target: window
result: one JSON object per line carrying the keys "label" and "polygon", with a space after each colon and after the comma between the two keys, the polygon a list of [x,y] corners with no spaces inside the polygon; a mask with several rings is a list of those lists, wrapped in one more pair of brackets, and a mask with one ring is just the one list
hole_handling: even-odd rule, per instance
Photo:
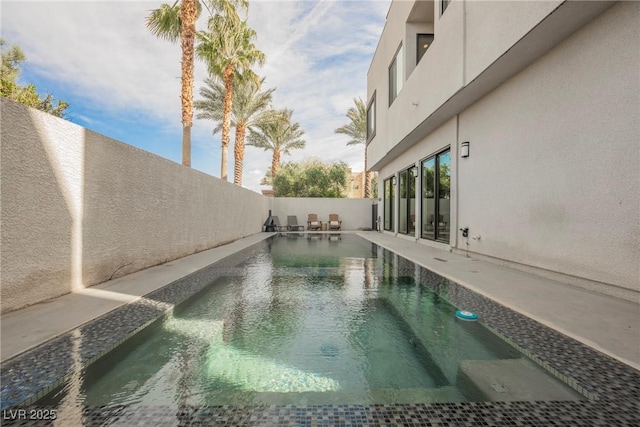
{"label": "window", "polygon": [[393,230],[393,214],[394,196],[395,198],[394,189],[394,177],[390,177],[384,181],[384,230],[391,231]]}
{"label": "window", "polygon": [[425,53],[432,43],[434,39],[434,34],[417,34],[417,50],[416,65],[420,61]]}
{"label": "window", "polygon": [[376,128],[376,115],[375,108],[376,94],[374,91],[372,98],[367,107],[366,114],[366,142],[368,143],[375,136]]}
{"label": "window", "polygon": [[404,76],[404,70],[403,61],[402,46],[401,44],[389,68],[389,106],[393,102],[402,88],[403,84]]}
{"label": "window", "polygon": [[440,15],[442,15],[445,11],[451,1],[452,0],[440,0],[441,8]]}
{"label": "window", "polygon": [[450,151],[447,149],[434,156],[422,161],[422,230],[421,237],[432,240],[436,240],[448,242],[450,237]]}

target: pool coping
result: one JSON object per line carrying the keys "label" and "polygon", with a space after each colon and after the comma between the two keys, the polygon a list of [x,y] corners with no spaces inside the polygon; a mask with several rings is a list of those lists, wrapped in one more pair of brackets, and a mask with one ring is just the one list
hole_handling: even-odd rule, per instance
{"label": "pool coping", "polygon": [[[388,405],[315,405],[303,407],[293,405],[245,407],[217,407],[149,408],[149,412],[136,410],[135,415],[127,407],[81,408],[82,418],[100,424],[108,419],[125,421],[144,417],[155,422],[205,424],[212,422],[235,425],[239,422],[258,425],[321,424],[339,422],[345,425],[382,425],[400,420],[427,425],[437,419],[445,425],[476,419],[491,425],[538,425],[544,423],[594,425],[633,424],[640,409],[640,372],[565,335],[496,302],[376,244],[401,276],[413,276],[417,281],[431,288],[457,307],[472,306],[482,319],[482,323],[500,336],[525,352],[527,356],[590,399],[577,402],[473,402],[442,404]],[[232,254],[94,320],[2,363],[2,408],[6,409],[33,402],[66,380],[80,366],[87,366],[149,324],[172,310],[173,306],[197,293],[218,277],[235,274],[234,266],[251,247]],[[3,421],[25,421],[40,425],[42,420],[3,419]]]}

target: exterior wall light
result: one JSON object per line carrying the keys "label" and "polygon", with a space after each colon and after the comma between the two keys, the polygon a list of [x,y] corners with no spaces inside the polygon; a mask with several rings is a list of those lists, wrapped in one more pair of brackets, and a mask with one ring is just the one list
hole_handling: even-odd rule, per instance
{"label": "exterior wall light", "polygon": [[461,145],[461,156],[462,158],[466,158],[469,157],[469,152],[470,154],[469,148],[469,144],[471,144],[467,141],[468,142],[462,142]]}
{"label": "exterior wall light", "polygon": [[397,184],[397,180],[395,175],[390,179],[392,180],[392,184],[395,185]]}

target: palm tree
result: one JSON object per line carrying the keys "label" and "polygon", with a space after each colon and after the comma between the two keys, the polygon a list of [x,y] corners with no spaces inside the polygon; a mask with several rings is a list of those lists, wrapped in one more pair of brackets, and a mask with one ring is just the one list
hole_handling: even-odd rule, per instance
{"label": "palm tree", "polygon": [[[242,176],[245,141],[245,136],[247,131],[277,118],[275,111],[269,107],[275,87],[264,91],[260,91],[264,78],[257,83],[252,79],[235,78],[234,83],[234,96],[231,114],[231,124],[236,130],[234,146],[234,184],[242,185]],[[213,130],[214,135],[222,130],[224,100],[225,92],[223,83],[218,79],[210,78],[205,80],[207,87],[200,88],[200,95],[205,99],[196,101],[194,105],[197,110],[202,111],[197,115],[197,119],[210,119],[219,123]]]}
{"label": "palm tree", "polygon": [[250,129],[247,145],[263,148],[265,151],[269,150],[273,151],[271,170],[272,177],[277,174],[280,164],[280,158],[281,154],[289,155],[291,149],[300,149],[305,147],[305,142],[302,138],[304,131],[297,122],[291,123],[292,110],[286,109],[278,112],[278,120],[259,125],[258,130]]}
{"label": "palm tree", "polygon": [[[361,98],[354,98],[355,107],[350,107],[346,115],[350,120],[350,123],[335,130],[335,133],[348,135],[351,139],[346,145],[364,144],[366,143],[366,108],[364,103]],[[368,170],[366,145],[365,144],[364,156],[364,198],[370,198],[370,174]]]}
{"label": "palm tree", "polygon": [[[181,97],[183,130],[182,147],[182,165],[191,166],[191,131],[193,115],[194,46],[194,39],[196,32],[196,22],[201,9],[201,3],[197,0],[176,0],[173,5],[163,4],[157,9],[152,10],[146,20],[146,24],[151,33],[160,38],[174,43],[180,40],[182,49],[181,74]],[[239,20],[234,6],[239,6],[246,10],[248,6],[248,0],[207,0],[206,6],[212,14],[215,11],[224,13],[229,19]]]}
{"label": "palm tree", "polygon": [[255,47],[252,41],[256,36],[255,31],[247,26],[247,21],[235,21],[227,19],[220,15],[216,15],[209,19],[208,26],[209,31],[197,33],[199,44],[196,50],[199,57],[205,60],[208,65],[210,74],[220,76],[224,85],[224,93],[221,143],[222,147],[221,164],[221,179],[227,180],[227,155],[230,138],[231,116],[233,96],[233,83],[235,78],[241,75],[246,79],[252,79],[258,82],[260,78],[251,71],[251,67],[255,64],[264,65],[265,55]]}

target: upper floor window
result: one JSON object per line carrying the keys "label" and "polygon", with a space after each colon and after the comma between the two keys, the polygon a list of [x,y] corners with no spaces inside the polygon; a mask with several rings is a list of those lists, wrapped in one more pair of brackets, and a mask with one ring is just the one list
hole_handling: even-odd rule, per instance
{"label": "upper floor window", "polygon": [[451,1],[452,0],[440,0],[441,7],[440,14],[441,15],[443,14]]}
{"label": "upper floor window", "polygon": [[419,62],[427,50],[433,42],[434,38],[434,34],[417,34],[417,51],[416,64]]}
{"label": "upper floor window", "polygon": [[403,84],[404,76],[403,51],[402,44],[400,46],[394,57],[392,62],[389,68],[389,105],[391,105],[395,99],[402,88]]}
{"label": "upper floor window", "polygon": [[375,91],[367,107],[366,114],[366,142],[368,143],[375,136],[376,130],[376,120],[375,122],[376,116],[375,109],[376,97],[376,93]]}

